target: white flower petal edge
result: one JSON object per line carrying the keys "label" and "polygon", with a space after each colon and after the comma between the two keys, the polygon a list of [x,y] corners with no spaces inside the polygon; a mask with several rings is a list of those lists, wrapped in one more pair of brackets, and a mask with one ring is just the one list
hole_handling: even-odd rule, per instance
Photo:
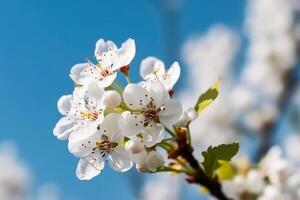
{"label": "white flower petal edge", "polygon": [[129,38],[128,40],[124,42],[118,51],[118,53],[115,62],[117,63],[113,69],[116,70],[124,66],[126,66],[130,64],[134,57],[136,53],[136,49],[135,42],[133,39]]}
{"label": "white flower petal edge", "polygon": [[143,131],[144,129],[144,116],[140,114],[135,114],[132,112],[126,111],[122,113],[122,117],[120,121],[120,125],[122,130],[122,134],[125,136],[129,137],[134,136]]}
{"label": "white flower petal edge", "polygon": [[164,159],[162,155],[156,151],[151,151],[146,158],[145,162],[148,169],[153,172],[157,171],[157,168],[163,165],[164,163]]}
{"label": "white flower petal edge", "polygon": [[164,135],[161,133],[163,128],[162,124],[170,126],[174,125],[180,118],[183,112],[181,104],[175,100],[171,100],[167,92],[160,83],[147,82],[147,86],[143,87],[137,84],[128,84],[125,88],[123,94],[123,98],[125,103],[129,108],[134,110],[131,112],[127,111],[127,112],[122,113],[122,119],[120,122],[122,129],[124,135],[129,137],[142,133],[144,137],[144,144],[148,147],[152,146],[159,142],[163,139]]}
{"label": "white flower petal edge", "polygon": [[57,123],[53,131],[54,136],[61,140],[66,140],[74,130],[74,122],[69,120],[69,118],[67,117],[62,117]]}
{"label": "white flower petal edge", "polygon": [[109,163],[112,169],[113,169],[116,171],[123,172],[127,171],[132,168],[133,164],[130,154],[125,149],[118,147],[111,152],[108,158]]}
{"label": "white flower petal edge", "polygon": [[92,81],[89,85],[86,85],[82,87],[74,89],[73,95],[62,96],[58,102],[58,108],[60,112],[64,115],[62,119],[59,120],[55,127],[53,131],[54,135],[59,139],[63,140],[68,138],[71,134],[82,128],[87,128],[94,129],[98,127],[103,120],[104,114],[105,105],[102,104],[102,98],[104,93],[104,89],[98,86],[96,82]]}
{"label": "white flower petal edge", "polygon": [[147,127],[142,134],[143,138],[143,141],[146,147],[151,147],[160,142],[164,139],[164,127],[160,124],[156,123],[152,123],[152,125]]}
{"label": "white flower petal edge", "polygon": [[144,151],[141,152],[136,154],[133,154],[133,159],[136,164],[136,167],[139,172],[153,172],[157,171],[158,167],[159,167],[163,166],[165,162],[163,157],[159,152],[155,151],[150,151],[149,153],[144,150]]}
{"label": "white flower petal edge", "polygon": [[76,173],[79,179],[84,180],[88,180],[99,174],[104,167],[104,162],[107,158],[110,165],[113,169],[117,171],[122,172],[129,170],[133,165],[130,153],[126,151],[124,147],[121,147],[120,143],[122,142],[123,138],[121,131],[118,125],[118,122],[120,118],[120,114],[115,113],[111,113],[104,117],[103,123],[100,126],[100,130],[82,129],[80,131],[81,133],[72,134],[69,139],[68,147],[70,152],[75,156],[80,158]]}
{"label": "white flower petal edge", "polygon": [[98,79],[96,75],[98,71],[96,66],[95,66],[90,63],[80,63],[75,65],[71,68],[70,75],[70,77],[75,83],[79,85],[83,85],[87,84],[92,80]]}
{"label": "white flower petal edge", "polygon": [[121,115],[116,113],[111,113],[106,116],[105,117],[102,124],[100,126],[100,133],[108,137],[108,140],[113,143],[119,143],[122,141],[123,137],[122,133],[121,135],[121,130],[119,126],[119,122],[121,117]]}
{"label": "white flower petal edge", "polygon": [[94,64],[90,62],[77,64],[72,67],[70,74],[71,79],[78,85],[84,85],[89,84],[89,82],[93,80],[98,82],[100,86],[104,88],[110,86],[116,78],[117,74],[116,71],[122,67],[130,64],[135,55],[136,51],[135,44],[134,40],[130,38],[122,44],[121,48],[118,49],[116,45],[111,41],[106,41],[103,39],[97,40],[94,54],[99,64]]}
{"label": "white flower petal edge", "polygon": [[117,47],[114,42],[110,41],[111,40],[105,41],[105,40],[101,38],[102,39],[99,39],[96,43],[95,50],[94,54],[97,59],[98,55],[99,57],[104,53],[109,52],[107,51],[113,50],[111,51],[117,50]]}
{"label": "white flower petal edge", "polygon": [[159,73],[161,76],[164,72],[165,74],[165,66],[163,62],[159,59],[155,57],[150,56],[142,60],[140,69],[140,73],[141,77],[145,80],[153,78],[152,76],[156,73]]}
{"label": "white flower petal edge", "polygon": [[180,76],[181,72],[180,66],[178,62],[174,62],[170,67],[167,72],[166,74],[166,78],[164,80],[166,81],[162,81],[163,84],[168,90],[172,89],[178,80]]}
{"label": "white flower petal edge", "polygon": [[70,110],[71,110],[72,102],[73,98],[72,95],[65,95],[61,97],[58,101],[57,105],[59,112],[63,115],[67,115]]}
{"label": "white flower petal edge", "polygon": [[155,57],[146,57],[141,63],[140,74],[142,78],[146,81],[160,82],[165,88],[167,91],[172,90],[172,89],[178,80],[181,72],[180,67],[178,62],[174,62],[166,72],[165,68],[164,63],[159,59]]}
{"label": "white flower petal edge", "polygon": [[80,159],[77,166],[76,171],[76,176],[81,180],[90,180],[96,176],[100,174],[104,167],[104,162],[102,158],[95,158],[87,157],[89,158]]}
{"label": "white flower petal edge", "polygon": [[123,92],[123,99],[125,103],[130,109],[135,110],[144,108],[149,103],[148,99],[148,95],[149,95],[146,89],[137,84],[135,84],[131,83],[126,86]]}
{"label": "white flower petal edge", "polygon": [[182,116],[183,110],[181,103],[179,101],[172,99],[168,100],[167,100],[164,105],[164,110],[162,110],[159,114],[159,116],[161,123],[167,126],[171,126],[173,125],[180,120],[181,116]]}

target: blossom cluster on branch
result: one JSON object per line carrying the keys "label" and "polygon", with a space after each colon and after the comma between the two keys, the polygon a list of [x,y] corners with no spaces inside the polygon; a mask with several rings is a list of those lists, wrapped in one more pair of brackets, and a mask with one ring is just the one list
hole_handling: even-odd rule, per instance
{"label": "blossom cluster on branch", "polygon": [[[217,181],[215,172],[221,165],[219,160],[228,161],[237,153],[239,147],[238,143],[224,144],[214,147],[210,147],[202,153],[204,160],[201,164],[193,155],[192,140],[189,129],[189,125],[198,115],[204,109],[217,98],[220,86],[220,80],[216,81],[211,87],[198,98],[197,102],[186,110],[183,110],[181,103],[172,97],[174,92],[173,87],[179,78],[180,74],[179,64],[175,62],[166,70],[163,62],[156,57],[148,57],[141,61],[140,74],[143,80],[137,83],[132,83],[129,76],[131,62],[135,54],[135,40],[129,39],[119,48],[111,41],[100,39],[96,44],[95,54],[96,64],[88,60],[84,63],[74,65],[71,70],[70,77],[76,83],[72,94],[62,96],[58,102],[58,110],[63,116],[57,123],[53,132],[58,139],[68,140],[68,149],[72,154],[80,159],[77,166],[76,173],[77,177],[82,180],[89,180],[100,174],[104,167],[106,160],[114,170],[121,172],[129,171],[134,164],[139,172],[165,172],[182,173],[186,175],[186,180],[190,183],[200,184],[208,189],[210,193],[220,199],[227,199],[221,189],[221,184]],[[124,87],[117,78],[118,71],[122,74],[127,82]]]}
{"label": "blossom cluster on branch", "polygon": [[300,189],[299,191],[300,183],[300,171],[296,164],[284,156],[283,150],[278,146],[273,146],[268,152],[258,163],[259,164],[250,166],[249,162],[242,157],[238,157],[233,163],[232,169],[235,175],[233,177],[223,181],[223,185],[225,193],[230,197],[236,199],[259,199],[257,200],[281,199],[292,200],[300,198]]}
{"label": "blossom cluster on branch", "polygon": [[[68,139],[68,148],[71,153],[80,158],[77,168],[76,173],[79,179],[88,180],[99,174],[104,167],[105,160],[107,160],[112,168],[117,171],[123,172],[128,170],[132,167],[134,162],[139,171],[155,171],[164,164],[163,156],[156,149],[157,145],[164,140],[164,127],[172,127],[180,118],[182,114],[182,107],[180,102],[172,99],[170,94],[173,86],[179,78],[180,72],[180,67],[176,61],[166,72],[163,62],[154,57],[149,57],[143,60],[141,64],[141,75],[144,80],[138,83],[131,83],[129,77],[129,65],[135,55],[135,43],[133,39],[129,39],[119,48],[111,41],[105,41],[101,39],[96,43],[95,56],[98,64],[95,64],[90,61],[73,66],[71,70],[70,76],[76,85],[73,94],[62,96],[58,102],[58,109],[63,116],[59,121],[54,129],[54,135],[61,139]],[[117,79],[117,71],[119,70],[124,74],[128,84],[123,88]]]}

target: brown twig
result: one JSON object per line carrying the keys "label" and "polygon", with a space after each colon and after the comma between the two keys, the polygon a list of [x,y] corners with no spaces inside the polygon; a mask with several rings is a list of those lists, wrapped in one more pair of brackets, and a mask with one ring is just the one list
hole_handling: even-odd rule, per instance
{"label": "brown twig", "polygon": [[202,186],[203,186],[209,190],[210,194],[214,196],[220,200],[229,200],[229,198],[223,193],[221,184],[219,183],[217,179],[213,179],[206,175],[199,163],[197,159],[194,157],[193,153],[193,149],[190,143],[187,142],[187,130],[185,129],[180,128],[176,130],[177,139],[177,143],[178,147],[175,151],[169,152],[169,158],[171,159],[175,159],[179,157],[180,157],[184,158],[191,168],[193,169],[194,173],[190,173],[186,175],[188,176],[186,180],[190,183],[198,184]]}

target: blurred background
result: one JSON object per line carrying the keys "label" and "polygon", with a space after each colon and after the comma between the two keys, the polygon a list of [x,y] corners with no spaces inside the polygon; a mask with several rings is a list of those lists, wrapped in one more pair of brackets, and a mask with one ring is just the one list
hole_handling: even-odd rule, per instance
{"label": "blurred background", "polygon": [[0,112],[0,200],[74,200],[97,199],[153,200],[208,199],[196,186],[190,187],[180,178],[167,175],[138,175],[134,169],[127,173],[117,173],[107,167],[101,175],[88,182],[78,181],[75,175],[77,159],[68,152],[66,142],[58,141],[51,132],[60,116],[55,105],[59,97],[72,91],[73,84],[68,76],[71,66],[93,56],[94,44],[100,38],[111,39],[119,45],[129,37],[135,38],[137,53],[131,67],[133,80],[139,81],[139,63],[147,56],[157,56],[169,66],[173,61],[179,60],[182,70],[182,76],[175,89],[175,96],[181,100],[186,108],[194,105],[199,95],[222,76],[222,89],[219,97],[192,125],[193,144],[199,157],[201,151],[211,145],[238,140],[241,144],[240,156],[244,157],[250,162],[257,162],[275,145],[279,146],[284,153],[285,159],[297,166],[300,162],[300,89],[299,80],[300,0],[128,0],[124,1],[112,0],[108,1],[94,0],[85,1],[57,0],[48,1],[28,0],[0,0],[0,89],[1,93]]}

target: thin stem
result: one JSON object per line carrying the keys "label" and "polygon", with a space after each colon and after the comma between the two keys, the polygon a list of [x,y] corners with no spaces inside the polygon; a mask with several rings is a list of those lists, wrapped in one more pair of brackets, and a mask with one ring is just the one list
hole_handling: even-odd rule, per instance
{"label": "thin stem", "polygon": [[163,166],[158,168],[157,172],[168,172],[183,173],[188,174],[191,173],[186,170],[180,169],[175,169],[167,166]]}
{"label": "thin stem", "polygon": [[131,80],[128,74],[124,74],[125,78],[127,82],[127,83],[131,83]]}
{"label": "thin stem", "polygon": [[189,127],[190,123],[188,123],[187,128],[187,144],[191,144],[191,137],[190,128]]}
{"label": "thin stem", "polygon": [[117,91],[117,93],[118,91],[121,95],[123,91],[123,89],[118,86],[113,82],[108,88],[108,89]]}
{"label": "thin stem", "polygon": [[175,137],[175,133],[171,130],[165,126],[165,130],[173,137]]}
{"label": "thin stem", "polygon": [[167,138],[162,140],[162,142],[175,141],[175,138],[171,137],[172,138]]}
{"label": "thin stem", "polygon": [[123,92],[123,88],[119,81],[116,79],[115,79],[112,85],[116,87],[118,92],[121,93]]}
{"label": "thin stem", "polygon": [[161,142],[156,145],[166,150],[167,152],[171,150],[172,149],[172,145],[171,147],[170,145],[166,143]]}
{"label": "thin stem", "polygon": [[123,90],[123,88],[120,82],[116,79],[115,78],[114,82],[119,88]]}

